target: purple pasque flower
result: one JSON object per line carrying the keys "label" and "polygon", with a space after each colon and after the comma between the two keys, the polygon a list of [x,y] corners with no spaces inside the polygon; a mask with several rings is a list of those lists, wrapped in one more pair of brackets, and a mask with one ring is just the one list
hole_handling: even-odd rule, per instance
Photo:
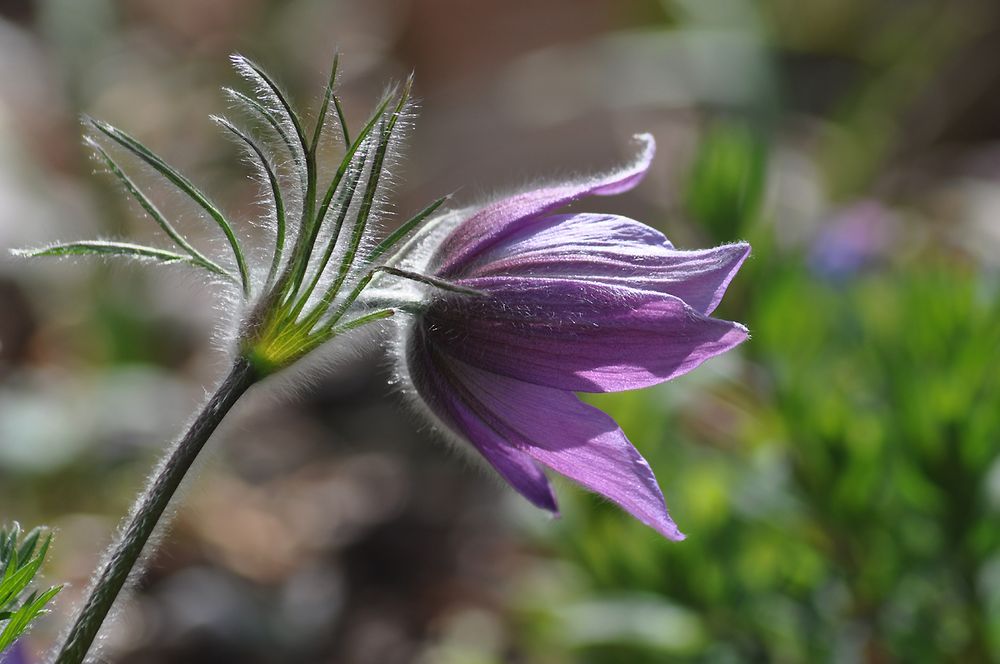
{"label": "purple pasque flower", "polygon": [[664,497],[648,464],[609,416],[578,399],[575,392],[609,392],[652,386],[682,374],[748,338],[743,325],[709,317],[751,248],[745,242],[696,251],[677,250],[661,233],[633,219],[607,214],[555,214],[556,210],[587,195],[611,195],[629,190],[643,178],[654,154],[654,140],[643,135],[644,148],[634,164],[602,176],[534,190],[502,199],[476,211],[459,211],[433,221],[410,245],[409,267],[481,295],[438,292],[403,326],[399,342],[400,371],[422,405],[451,434],[470,443],[497,472],[534,505],[557,513],[556,497],[541,467],[546,466],[610,500],[669,539],[684,538],[668,514]]}

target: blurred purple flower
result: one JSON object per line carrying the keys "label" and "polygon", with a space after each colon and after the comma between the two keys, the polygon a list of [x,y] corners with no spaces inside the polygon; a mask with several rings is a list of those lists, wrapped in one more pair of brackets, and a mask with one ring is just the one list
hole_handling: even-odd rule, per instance
{"label": "blurred purple flower", "polygon": [[434,247],[418,267],[427,273],[484,295],[447,294],[437,297],[402,330],[401,342],[402,369],[418,398],[447,429],[468,442],[519,492],[538,507],[557,512],[556,499],[541,466],[547,466],[614,502],[669,539],[684,538],[668,514],[664,497],[649,466],[610,417],[578,399],[574,392],[611,392],[651,386],[681,375],[748,338],[743,325],[709,317],[751,248],[745,242],[697,251],[676,250],[660,232],[629,218],[605,214],[550,214],[585,195],[614,195],[632,189],[645,175],[656,148],[651,136],[643,135],[644,149],[634,164],[606,175],[514,195],[472,212],[457,212],[430,226],[424,245]]}
{"label": "blurred purple flower", "polygon": [[835,280],[846,279],[869,266],[886,253],[893,244],[895,232],[895,217],[891,210],[877,200],[862,200],[840,210],[823,225],[810,250],[809,260],[812,270],[823,277]]}
{"label": "blurred purple flower", "polygon": [[8,649],[0,654],[0,664],[28,664],[30,661],[22,641],[18,641]]}

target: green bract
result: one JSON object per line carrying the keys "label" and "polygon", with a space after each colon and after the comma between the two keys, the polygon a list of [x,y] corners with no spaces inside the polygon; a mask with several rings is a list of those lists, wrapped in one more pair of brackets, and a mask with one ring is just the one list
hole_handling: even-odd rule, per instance
{"label": "green bract", "polygon": [[[254,87],[252,95],[226,88],[226,96],[254,123],[249,129],[224,118],[212,118],[242,145],[265,186],[270,209],[270,259],[265,266],[253,266],[230,220],[208,195],[132,136],[103,122],[86,117],[85,122],[94,132],[85,139],[96,155],[176,246],[166,249],[108,240],[80,241],[17,252],[29,256],[64,256],[87,255],[121,256],[172,264],[183,264],[202,269],[218,281],[239,287],[243,306],[237,342],[238,354],[249,360],[260,377],[283,368],[338,334],[389,316],[405,305],[390,298],[378,298],[378,306],[361,301],[364,290],[381,277],[415,280],[437,288],[454,289],[449,283],[382,264],[389,251],[446,201],[439,198],[378,243],[370,240],[387,184],[386,170],[398,145],[411,100],[412,78],[384,99],[352,139],[335,89],[339,60],[335,58],[314,128],[309,133],[281,90],[259,66],[241,55],[232,56],[233,67]],[[146,164],[195,203],[220,230],[228,245],[227,257],[211,257],[195,247],[137,185],[98,139],[107,141]],[[343,152],[330,181],[320,183],[318,153],[332,107]]]}

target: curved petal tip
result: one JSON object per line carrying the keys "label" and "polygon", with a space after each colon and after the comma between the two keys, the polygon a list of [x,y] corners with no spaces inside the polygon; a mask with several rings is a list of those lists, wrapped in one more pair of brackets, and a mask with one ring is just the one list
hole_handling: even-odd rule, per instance
{"label": "curved petal tip", "polygon": [[598,184],[592,188],[587,193],[599,195],[613,195],[625,192],[635,187],[645,176],[651,164],[656,152],[656,142],[651,133],[635,134],[633,139],[640,144],[640,150],[633,162],[604,176],[598,178]]}

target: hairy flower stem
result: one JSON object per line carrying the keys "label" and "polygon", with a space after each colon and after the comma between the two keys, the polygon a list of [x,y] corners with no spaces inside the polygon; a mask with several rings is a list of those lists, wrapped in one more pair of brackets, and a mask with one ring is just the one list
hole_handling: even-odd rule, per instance
{"label": "hairy flower stem", "polygon": [[147,542],[179,486],[212,433],[237,401],[260,376],[245,359],[240,358],[192,424],[184,436],[161,463],[148,488],[139,500],[119,541],[114,544],[106,561],[63,645],[53,662],[57,664],[79,664],[83,662],[104,621],[133,570],[143,551]]}

